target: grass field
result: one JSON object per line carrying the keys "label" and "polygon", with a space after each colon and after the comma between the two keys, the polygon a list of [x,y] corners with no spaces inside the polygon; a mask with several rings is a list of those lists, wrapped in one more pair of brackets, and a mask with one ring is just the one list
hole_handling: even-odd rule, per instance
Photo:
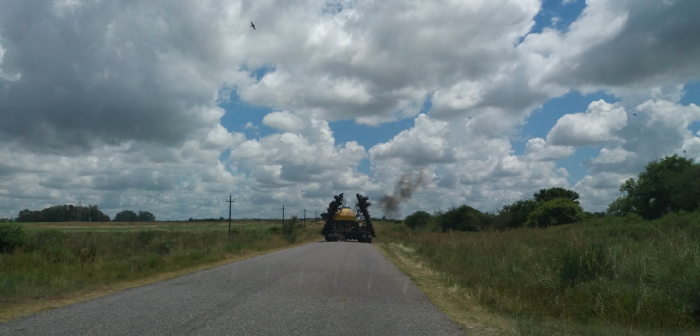
{"label": "grass field", "polygon": [[250,225],[238,225],[232,228],[231,237],[226,232],[229,226],[203,224],[197,225],[173,225],[179,229],[172,229],[172,223],[160,223],[156,226],[100,226],[88,227],[81,223],[80,227],[66,223],[59,228],[46,227],[43,222],[26,225],[26,238],[23,245],[10,254],[0,254],[0,322],[18,316],[17,311],[29,313],[52,307],[47,301],[72,303],[71,298],[98,288],[103,288],[125,283],[136,283],[168,273],[180,275],[179,271],[230,261],[238,260],[243,256],[250,256],[290,246],[294,243],[310,242],[321,239],[319,226],[297,227],[294,238],[282,235],[281,226],[272,224]]}
{"label": "grass field", "polygon": [[[153,230],[176,230],[195,231],[218,230],[228,230],[229,225],[228,221],[222,222],[218,221],[214,222],[165,221],[163,222],[52,222],[30,223],[19,223],[29,231],[52,229],[56,229],[62,231],[82,231],[86,232],[113,231],[130,231]],[[264,228],[268,228],[272,226],[281,226],[282,220],[242,220],[233,220],[231,224],[231,229],[246,230]],[[306,224],[308,226],[322,225],[321,221],[316,222],[307,219]]]}
{"label": "grass field", "polygon": [[636,217],[595,219],[582,223],[542,229],[519,229],[502,232],[461,232],[443,233],[411,231],[401,224],[377,223],[379,247],[426,292],[431,299],[470,333],[488,335],[683,335],[700,334],[698,323],[700,316],[700,213],[671,214],[657,221],[643,221]]}

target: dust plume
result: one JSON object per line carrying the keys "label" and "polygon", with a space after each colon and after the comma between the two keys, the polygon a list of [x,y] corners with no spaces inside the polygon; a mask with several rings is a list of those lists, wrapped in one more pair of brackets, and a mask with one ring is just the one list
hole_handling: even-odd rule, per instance
{"label": "dust plume", "polygon": [[424,171],[422,170],[417,174],[410,172],[404,173],[397,182],[393,193],[389,193],[379,199],[379,206],[384,210],[384,215],[388,218],[395,218],[400,215],[399,206],[401,203],[410,199],[415,191],[416,191],[424,184]]}

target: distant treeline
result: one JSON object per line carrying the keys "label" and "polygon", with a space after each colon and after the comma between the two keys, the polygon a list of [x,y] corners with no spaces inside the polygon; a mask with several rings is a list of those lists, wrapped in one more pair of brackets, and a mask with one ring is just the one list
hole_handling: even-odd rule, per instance
{"label": "distant treeline", "polygon": [[[58,205],[49,207],[38,211],[34,211],[26,209],[19,212],[18,217],[14,220],[17,222],[65,222],[69,221],[96,222],[107,222],[111,221],[109,216],[105,214],[99,209],[97,205],[80,206],[68,205]],[[118,222],[148,222],[156,220],[154,215],[147,211],[139,211],[138,214],[133,211],[125,210],[118,213],[115,217],[113,221]]]}
{"label": "distant treeline", "polygon": [[637,216],[646,220],[658,219],[669,213],[700,211],[700,164],[695,164],[692,159],[674,155],[649,163],[636,179],[630,179],[622,184],[620,190],[625,194],[609,205],[607,211],[592,213],[583,211],[578,201],[579,194],[571,190],[560,188],[542,189],[533,195],[533,199],[519,200],[494,213],[483,213],[467,205],[449,209],[445,212],[439,211],[432,215],[424,211],[418,211],[407,217],[404,222],[409,228],[437,231],[476,231],[492,229],[499,230],[522,227],[546,227],[581,222],[592,217],[617,216]]}
{"label": "distant treeline", "polygon": [[54,222],[77,221],[81,221],[106,222],[110,221],[110,217],[101,212],[97,205],[80,206],[68,205],[59,205],[50,207],[49,207],[39,211],[34,211],[26,209],[20,211],[18,216],[16,219],[17,222]]}
{"label": "distant treeline", "polygon": [[155,216],[151,213],[147,211],[139,211],[138,214],[133,211],[129,210],[123,210],[115,215],[114,222],[151,222],[156,220]]}

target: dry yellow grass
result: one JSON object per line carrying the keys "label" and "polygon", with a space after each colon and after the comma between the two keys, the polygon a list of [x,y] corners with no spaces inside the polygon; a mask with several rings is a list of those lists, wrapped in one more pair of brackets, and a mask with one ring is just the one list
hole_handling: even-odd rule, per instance
{"label": "dry yellow grass", "polygon": [[46,310],[64,307],[76,303],[112,294],[128,289],[158,282],[174,278],[215,267],[262,255],[287,249],[300,246],[317,240],[319,239],[310,239],[282,248],[273,249],[264,251],[252,251],[244,254],[236,255],[226,259],[211,263],[204,264],[180,270],[162,273],[136,280],[126,281],[104,286],[98,286],[86,288],[82,290],[51,298],[28,299],[0,306],[0,324],[16,318],[41,312]]}

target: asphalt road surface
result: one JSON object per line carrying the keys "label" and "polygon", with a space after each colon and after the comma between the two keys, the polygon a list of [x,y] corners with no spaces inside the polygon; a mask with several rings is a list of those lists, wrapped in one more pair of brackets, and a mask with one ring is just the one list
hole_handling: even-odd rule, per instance
{"label": "asphalt road surface", "polygon": [[408,278],[370,244],[350,242],[318,242],[225,265],[173,279],[128,290],[107,296],[13,320],[0,325],[0,335],[278,335],[464,335],[457,325],[440,312]]}

